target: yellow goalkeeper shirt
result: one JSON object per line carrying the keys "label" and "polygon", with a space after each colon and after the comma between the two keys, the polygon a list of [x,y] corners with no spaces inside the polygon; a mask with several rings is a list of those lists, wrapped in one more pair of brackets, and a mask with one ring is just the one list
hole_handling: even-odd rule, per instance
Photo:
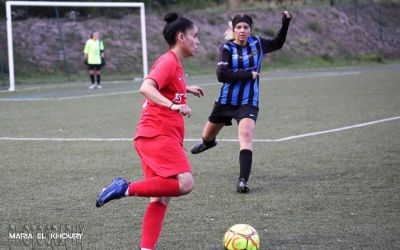
{"label": "yellow goalkeeper shirt", "polygon": [[88,55],[88,64],[93,64],[97,65],[101,64],[101,51],[105,50],[104,49],[104,45],[102,41],[98,40],[88,39],[85,45],[84,52],[84,53]]}

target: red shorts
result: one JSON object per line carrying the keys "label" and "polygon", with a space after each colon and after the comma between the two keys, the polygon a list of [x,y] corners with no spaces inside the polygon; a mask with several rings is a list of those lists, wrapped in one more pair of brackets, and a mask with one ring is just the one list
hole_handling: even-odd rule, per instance
{"label": "red shorts", "polygon": [[161,135],[149,138],[145,137],[140,137],[135,139],[134,142],[135,147],[141,160],[145,178],[156,176],[168,177],[175,176],[182,173],[192,171],[189,161],[181,144],[176,139],[166,136]]}

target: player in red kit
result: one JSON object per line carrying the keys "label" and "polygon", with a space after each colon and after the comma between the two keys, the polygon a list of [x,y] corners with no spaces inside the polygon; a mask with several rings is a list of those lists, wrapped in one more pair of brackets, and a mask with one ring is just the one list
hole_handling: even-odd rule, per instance
{"label": "player in red kit", "polygon": [[182,60],[195,54],[199,45],[198,34],[198,29],[189,19],[179,16],[175,13],[168,13],[164,19],[167,23],[164,28],[163,35],[170,47],[169,51],[158,58],[151,69],[151,71],[142,84],[140,91],[145,97],[142,114],[139,122],[134,140],[134,144],[142,163],[142,167],[144,174],[144,179],[137,182],[128,182],[119,176],[107,187],[101,192],[96,201],[96,206],[99,207],[112,200],[128,196],[150,197],[150,202],[147,208],[143,219],[141,245],[142,250],[154,249],[161,231],[168,204],[171,198],[187,194],[192,191],[194,183],[190,164],[183,148],[184,130],[184,116],[191,116],[191,110],[186,103],[187,93],[191,93],[199,97],[203,95],[203,90],[197,86],[186,86],[185,81]]}

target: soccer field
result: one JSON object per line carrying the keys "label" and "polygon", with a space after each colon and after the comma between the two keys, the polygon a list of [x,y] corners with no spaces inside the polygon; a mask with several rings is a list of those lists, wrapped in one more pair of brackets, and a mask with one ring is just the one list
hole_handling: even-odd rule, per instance
{"label": "soccer field", "polygon": [[[230,226],[240,223],[250,224],[259,232],[262,249],[399,249],[400,242],[400,64],[298,72],[266,72],[262,77],[260,88],[260,112],[256,127],[252,175],[249,182],[251,190],[249,194],[238,194],[235,190],[239,169],[238,160],[237,124],[224,128],[220,134],[218,146],[199,155],[188,155],[192,165],[196,186],[190,195],[172,199],[158,245],[159,250],[191,249],[206,250],[223,250],[223,235]],[[67,249],[111,249],[137,249],[140,239],[142,218],[148,198],[128,198],[111,202],[100,209],[95,207],[95,200],[99,192],[117,175],[132,181],[142,179],[142,173],[139,159],[133,147],[132,140],[140,113],[143,98],[138,91],[141,82],[108,82],[102,90],[88,91],[86,83],[37,86],[17,86],[18,91],[0,93],[0,185],[1,189],[0,220],[0,249]],[[202,98],[188,96],[193,116],[186,119],[186,137],[185,146],[188,150],[199,138],[220,87],[215,76],[187,77],[187,83],[201,85],[207,94]],[[82,232],[81,239],[38,239],[37,232]],[[26,239],[20,234],[34,232],[33,239]],[[9,237],[14,233],[19,234],[23,239]]]}

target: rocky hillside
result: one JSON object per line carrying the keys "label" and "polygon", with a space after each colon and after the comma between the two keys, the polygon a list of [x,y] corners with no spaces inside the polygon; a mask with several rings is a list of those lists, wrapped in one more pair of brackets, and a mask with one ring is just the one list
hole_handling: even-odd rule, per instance
{"label": "rocky hillside", "polygon": [[[400,58],[400,6],[387,6],[369,5],[357,9],[349,8],[309,8],[293,11],[294,17],[291,24],[285,46],[273,60],[284,60],[292,57],[299,58],[318,56],[327,60],[343,57],[365,57]],[[107,59],[107,70],[111,72],[124,72],[141,69],[141,63],[140,19],[138,15],[130,15],[116,19],[79,19],[64,18],[59,21],[52,19],[41,19],[33,18],[14,22],[13,27],[15,56],[18,66],[17,70],[39,70],[45,72],[50,72],[56,67],[62,67],[64,60],[63,47],[66,52],[66,61],[71,72],[84,70],[83,65],[83,46],[92,30],[99,30],[102,35],[106,47]],[[207,66],[215,65],[219,48],[223,41],[223,34],[227,27],[227,23],[235,13],[222,13],[195,12],[184,14],[194,21],[200,30],[201,49],[199,55],[191,61],[195,65]],[[280,11],[266,10],[256,10],[245,12],[253,16],[255,25],[252,32],[267,37],[273,37],[281,26],[281,16]],[[155,57],[167,49],[166,45],[161,34],[164,23],[161,16],[149,15],[146,18],[149,61],[150,66]],[[5,22],[1,22],[0,27],[0,48],[4,65],[6,66],[6,33]],[[60,43],[60,27],[62,31],[64,43]]]}

